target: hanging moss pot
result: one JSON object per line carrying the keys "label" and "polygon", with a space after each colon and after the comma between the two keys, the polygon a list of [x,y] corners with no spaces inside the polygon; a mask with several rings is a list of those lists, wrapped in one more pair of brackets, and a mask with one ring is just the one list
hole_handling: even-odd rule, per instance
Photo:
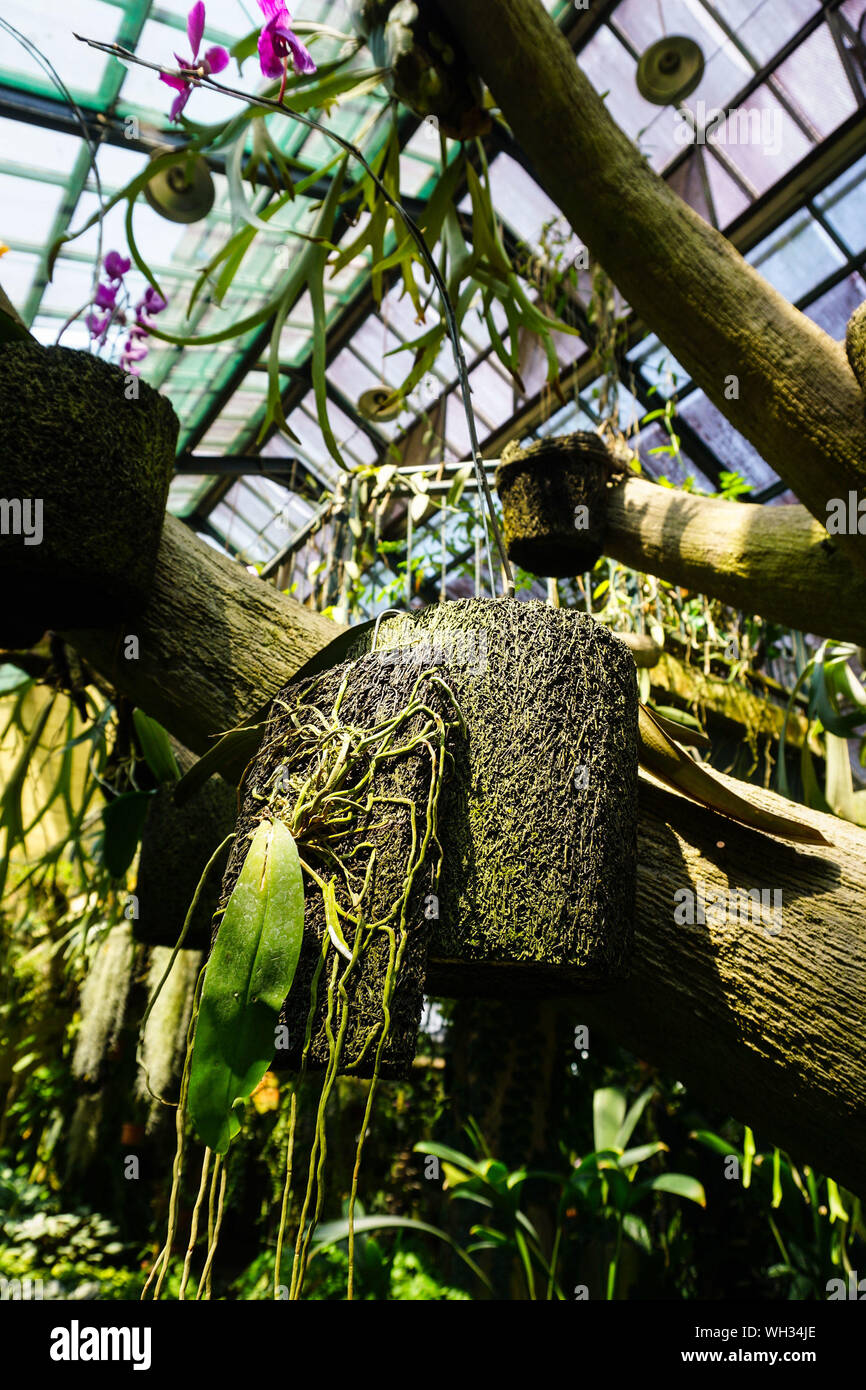
{"label": "hanging moss pot", "polygon": [[515,442],[505,447],[495,478],[502,505],[506,545],[511,562],[530,573],[547,577],[570,577],[591,570],[602,553],[606,526],[606,496],[611,460],[607,447],[598,434],[579,432],[572,435],[540,440],[523,449]]}
{"label": "hanging moss pot", "polygon": [[[351,892],[367,882],[364,921],[383,921],[405,893],[403,958],[388,1008],[389,1026],[378,1064],[381,1075],[405,1075],[413,1059],[429,958],[436,961],[432,987],[447,994],[540,995],[602,986],[617,978],[628,964],[633,924],[636,868],[637,700],[635,666],[626,648],[587,616],[533,602],[465,600],[382,621],[378,634],[359,637],[355,659],[281,691],[274,702],[263,745],[248,774],[236,838],[223,886],[222,906],[228,901],[256,827],[266,816],[284,820],[296,836],[305,872],[305,919],[300,960],[283,1015],[286,1037],[275,1064],[292,1069],[327,1067],[334,1039],[343,1030],[339,1071],[372,1075],[382,1033],[389,955],[396,939],[377,929],[349,972],[329,927],[323,885],[333,884],[346,950],[354,951]],[[430,804],[435,720],[447,726],[434,832],[424,844]],[[350,730],[359,753],[338,776],[333,763]],[[380,730],[398,716],[402,719],[386,745]],[[296,819],[304,795],[314,814]],[[380,756],[385,747],[401,750],[399,756]],[[315,788],[331,789],[316,801]]]}
{"label": "hanging moss pot", "polygon": [[0,538],[0,581],[7,597],[0,620],[0,646],[32,645],[46,629],[105,627],[136,615],[145,603],[153,577],[179,428],[172,406],[150,386],[86,352],[18,340],[0,349],[0,496],[4,500]]}
{"label": "hanging moss pot", "polygon": [[[132,926],[135,939],[149,946],[176,946],[204,868],[215,851],[234,829],[237,813],[236,791],[220,777],[211,777],[187,803],[175,804],[173,785],[162,786],[151,799],[143,829],[136,889],[137,913]],[[203,887],[184,941],[184,948],[208,950],[213,932],[213,920],[219,901],[221,876],[228,858],[228,845],[220,862],[213,867]],[[181,773],[187,772],[196,760],[193,754],[172,740]]]}
{"label": "hanging moss pot", "polygon": [[457,698],[466,727],[454,740],[454,768],[445,789],[439,838],[442,846],[438,917],[430,950],[437,963],[431,986],[444,994],[539,995],[604,987],[627,972],[632,942],[636,883],[638,728],[636,669],[630,653],[608,630],[584,614],[539,602],[498,599],[449,602],[382,622],[376,643],[380,661],[403,660],[417,671],[419,664],[432,659]]}

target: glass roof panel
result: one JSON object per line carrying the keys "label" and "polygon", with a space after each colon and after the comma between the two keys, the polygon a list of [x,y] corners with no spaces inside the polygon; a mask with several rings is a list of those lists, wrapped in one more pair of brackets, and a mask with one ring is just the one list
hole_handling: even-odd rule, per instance
{"label": "glass roof panel", "polygon": [[806,211],[795,215],[752,251],[747,258],[769,282],[790,300],[795,303],[828,276],[844,264],[846,258],[825,231]]}
{"label": "glass roof panel", "polygon": [[[614,115],[685,200],[723,229],[739,217],[750,226],[751,263],[837,339],[866,290],[860,271],[866,246],[866,139],[852,140],[852,164],[823,190],[817,173],[799,202],[778,213],[756,200],[776,193],[797,164],[854,116],[858,103],[835,39],[833,25],[849,39],[865,0],[644,0],[620,0],[575,27],[589,36],[576,58]],[[46,50],[79,100],[104,118],[108,136],[98,156],[105,197],[122,186],[163,140],[172,93],[153,74],[124,66],[73,41],[70,29],[105,39],[117,38],[158,62],[186,52],[187,0],[63,0],[6,0],[2,13]],[[10,249],[0,260],[0,280],[46,343],[88,298],[98,239],[95,228],[63,247],[51,283],[45,284],[43,251],[66,224],[77,230],[98,208],[95,178],[85,167],[85,146],[78,136],[0,117],[0,237]],[[382,458],[390,445],[421,437],[414,423],[425,411],[445,437],[448,458],[466,457],[468,440],[448,343],[397,419],[375,426],[350,417],[364,389],[402,380],[412,359],[410,350],[386,355],[437,321],[434,295],[422,326],[399,280],[376,309],[369,294],[368,252],[326,282],[328,319],[332,329],[352,310],[329,362],[330,422],[348,467]],[[206,333],[255,310],[284,274],[293,229],[309,231],[317,203],[303,196],[286,205],[244,259],[221,309],[204,294],[189,320],[186,303],[201,268],[222,247],[232,222],[227,180],[215,167],[215,206],[205,220],[186,227],[166,221],[139,198],[134,223],[136,238],[171,302],[159,326]],[[268,378],[262,370],[267,330],[215,345],[176,348],[153,339],[143,374],[171,398],[182,419],[181,445],[207,455],[254,454]],[[555,345],[567,395],[582,385],[581,401],[562,407],[547,383],[547,361],[535,338],[520,342],[525,397],[492,354],[488,330],[474,306],[463,321],[481,441],[554,429],[592,428],[598,401],[593,395],[591,342],[557,334]],[[272,556],[309,513],[310,505],[260,476],[230,481],[205,474],[176,478],[170,502],[177,514],[208,513],[218,534],[250,564]],[[723,468],[737,468],[760,488],[775,478],[650,335],[628,353],[640,402],[623,387],[620,404],[624,427],[676,392],[681,416]],[[707,59],[704,78],[685,104],[704,121],[720,105],[728,116],[700,150],[683,150],[677,113],[645,102],[636,89],[636,64],[642,50],[664,33],[692,34]],[[274,433],[260,449],[264,457],[298,459],[328,486],[340,477],[320,432],[309,382],[312,305],[305,294],[288,314],[279,349],[298,445]],[[495,206],[508,233],[538,252],[554,240],[563,265],[581,246],[529,172],[489,139],[487,151]],[[408,121],[400,162],[402,193],[423,198],[439,168],[440,138],[423,123]],[[35,93],[57,98],[49,77],[5,37],[0,82],[6,82],[6,112]],[[207,42],[231,43],[256,28],[261,18],[256,0],[208,0]],[[692,459],[649,453],[669,444],[663,429],[651,424],[641,434],[641,451],[653,473],[677,481],[692,472],[701,487],[712,487]],[[334,104],[327,121],[350,139],[369,128],[387,101],[381,91]],[[323,164],[334,145],[276,114],[266,125],[283,149]],[[187,112],[196,121],[214,120],[239,108],[230,100],[199,89]],[[329,0],[296,0],[296,17],[346,25]],[[110,126],[113,111],[139,113],[141,142],[130,149]],[[123,207],[105,218],[102,250],[126,248]],[[252,92],[262,80],[254,60],[225,77]],[[544,0],[569,29],[582,17],[567,0]],[[79,320],[64,331],[64,345],[86,347],[88,334]],[[591,275],[580,270],[577,295],[584,306],[591,291]],[[134,269],[127,278],[134,297],[146,282]],[[315,50],[321,62],[338,46],[328,39]],[[347,243],[364,228],[360,220],[347,233]],[[501,332],[504,316],[497,304],[492,311]],[[445,415],[432,414],[441,396]]]}

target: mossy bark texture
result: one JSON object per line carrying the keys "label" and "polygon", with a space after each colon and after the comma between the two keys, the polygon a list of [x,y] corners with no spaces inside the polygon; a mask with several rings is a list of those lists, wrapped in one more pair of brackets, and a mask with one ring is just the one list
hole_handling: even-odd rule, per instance
{"label": "mossy bark texture", "polygon": [[596,434],[581,432],[568,436],[540,440],[522,449],[516,441],[506,446],[495,477],[503,509],[504,530],[509,559],[528,572],[547,577],[568,577],[591,570],[602,553],[606,527],[607,489],[611,460],[604,442]]}
{"label": "mossy bark texture", "polygon": [[119,368],[83,352],[26,341],[7,345],[0,354],[0,490],[4,499],[42,501],[41,541],[27,545],[23,534],[0,535],[0,574],[7,595],[0,637],[8,643],[20,635],[35,640],[46,628],[103,627],[141,612],[152,582],[180,424],[169,402],[146,384],[138,381],[138,400],[126,399],[127,377]]}
{"label": "mossy bark texture", "polygon": [[535,980],[533,964],[570,965],[573,979],[595,987],[616,976],[628,963],[634,911],[637,757],[637,694],[634,662],[626,648],[589,617],[534,601],[464,600],[428,607],[416,615],[386,619],[380,626],[376,648],[413,663],[437,659],[459,705],[467,727],[455,750],[455,768],[446,790],[440,835],[443,852],[436,951],[447,956],[489,962],[509,962],[530,992]]}
{"label": "mossy bark texture", "polygon": [[[614,123],[604,102],[575,61],[574,53],[539,0],[441,0],[441,5],[467,55],[492,92],[539,181],[642,320],[655,331],[689,375],[790,486],[817,519],[826,526],[829,500],[866,491],[866,423],[861,390],[843,349],[764,280],[720,233],[703,220],[652,170],[634,142]],[[866,535],[838,536],[838,544],[861,573],[866,572]]]}
{"label": "mossy bark texture", "polygon": [[[806,631],[866,645],[866,579],[804,506],[757,506],[698,496],[628,475],[606,490],[603,553],[635,569],[721,600],[731,606]],[[583,534],[569,523],[569,509],[579,502],[571,490],[569,461],[573,435],[554,441],[563,451],[560,477],[533,474],[533,446],[526,450],[508,445],[497,478],[511,558],[531,573],[569,577],[585,572],[586,556]],[[527,459],[525,474],[520,471],[520,458]]]}

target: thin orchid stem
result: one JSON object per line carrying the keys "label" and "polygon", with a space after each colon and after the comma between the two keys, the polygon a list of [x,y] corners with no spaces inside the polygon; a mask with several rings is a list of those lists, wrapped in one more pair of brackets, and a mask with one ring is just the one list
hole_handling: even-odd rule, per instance
{"label": "thin orchid stem", "polygon": [[75,38],[93,48],[163,75],[176,76],[263,109],[283,114],[320,133],[337,144],[360,163],[384,199],[400,216],[435,284],[443,306],[444,316],[456,363],[463,406],[467,422],[474,469],[480,495],[486,504],[487,514],[482,507],[482,521],[484,526],[491,593],[495,598],[496,590],[487,522],[489,518],[506,581],[506,596],[513,596],[514,581],[483,464],[471,402],[471,389],[456,316],[442,273],[427,246],[420,228],[396,198],[391,195],[360,150],[352,143],[305,113],[297,112],[277,101],[261,96],[254,96],[223,84],[208,76],[203,67],[171,69],[142,59],[121,45],[93,40],[74,33]]}

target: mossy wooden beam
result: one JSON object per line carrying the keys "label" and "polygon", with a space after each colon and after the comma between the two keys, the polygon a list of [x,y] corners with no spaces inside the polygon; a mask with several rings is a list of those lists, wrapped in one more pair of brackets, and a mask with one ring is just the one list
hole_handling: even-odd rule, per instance
{"label": "mossy wooden beam", "polygon": [[[675,794],[641,783],[638,840],[637,940],[632,978],[611,993],[584,995],[574,1003],[576,1020],[607,1031],[642,1057],[655,1061],[773,1141],[866,1194],[866,1066],[866,831],[797,805],[797,818],[820,826],[835,848],[795,848],[722,820]],[[137,661],[123,658],[125,631],[67,634],[85,658],[194,750],[204,751],[217,733],[236,724],[276,691],[316,649],[334,636],[334,625],[264,585],[199,541],[178,522],[167,519],[153,597],[136,629],[141,644]],[[476,965],[438,955],[433,947],[431,987],[450,994],[570,995],[578,984],[563,967]],[[760,925],[676,925],[675,893],[703,886],[706,892],[765,887],[782,892],[782,931],[771,936]],[[789,809],[788,801],[729,779],[741,793],[775,809]]]}
{"label": "mossy wooden beam", "polygon": [[[581,71],[570,48],[538,0],[441,0],[442,7],[469,57],[490,88],[543,186],[643,320],[653,329],[708,396],[793,489],[812,514],[826,525],[829,501],[856,492],[866,497],[866,424],[863,395],[841,344],[835,342],[774,290],[723,237],[689,207],[660,179],[610,116],[604,102]],[[855,534],[836,538],[854,566],[866,574],[866,536]]]}
{"label": "mossy wooden beam", "polygon": [[866,645],[866,579],[803,506],[760,506],[701,497],[632,477],[608,492],[608,525],[603,547],[606,554],[637,570],[721,600],[731,606],[787,625],[795,629]]}
{"label": "mossy wooden beam", "polygon": [[[631,476],[607,491],[607,527],[603,542],[604,553],[632,568],[717,599],[733,607],[803,631],[866,645],[866,579],[807,510],[799,505],[759,506],[701,497]],[[566,544],[561,517],[534,517],[540,531],[555,533],[560,557]],[[574,574],[582,571],[582,535],[574,530]]]}
{"label": "mossy wooden beam", "polygon": [[101,674],[163,724],[188,748],[202,755],[212,745],[214,736],[233,727],[276,693],[290,675],[341,631],[339,625],[285,596],[203,542],[175,517],[165,516],[152,595],[143,615],[130,623],[106,630],[88,630],[65,634],[76,649]]}
{"label": "mossy wooden beam", "polygon": [[[739,681],[730,682],[712,674],[706,675],[698,666],[684,662],[669,652],[663,651],[651,671],[652,697],[661,704],[671,697],[681,700],[702,717],[711,712],[728,725],[753,738],[779,739],[785,716],[785,706],[773,702]],[[785,741],[800,749],[808,733],[809,723],[800,710],[795,708],[789,714]],[[821,745],[812,738],[809,746],[817,757],[824,757]]]}
{"label": "mossy wooden beam", "polygon": [[[866,909],[866,832],[833,818],[797,808],[797,814],[820,825],[835,849],[794,849],[736,825],[723,826],[709,812],[643,781],[640,791],[637,935],[632,976],[609,992],[574,999],[573,1020],[594,1028],[689,1085],[706,1102],[720,1106],[756,1130],[759,1142],[777,1145],[861,1195],[866,1197]],[[736,922],[678,924],[674,919],[674,894],[701,886],[705,895],[772,884],[781,892],[781,928],[777,936],[761,926]],[[432,960],[428,977],[430,989],[503,995],[509,992],[509,968],[476,974],[466,962]],[[781,797],[749,787],[749,795],[774,809],[789,805]],[[565,993],[569,984],[561,977],[558,992]],[[510,993],[521,993],[516,979]]]}

